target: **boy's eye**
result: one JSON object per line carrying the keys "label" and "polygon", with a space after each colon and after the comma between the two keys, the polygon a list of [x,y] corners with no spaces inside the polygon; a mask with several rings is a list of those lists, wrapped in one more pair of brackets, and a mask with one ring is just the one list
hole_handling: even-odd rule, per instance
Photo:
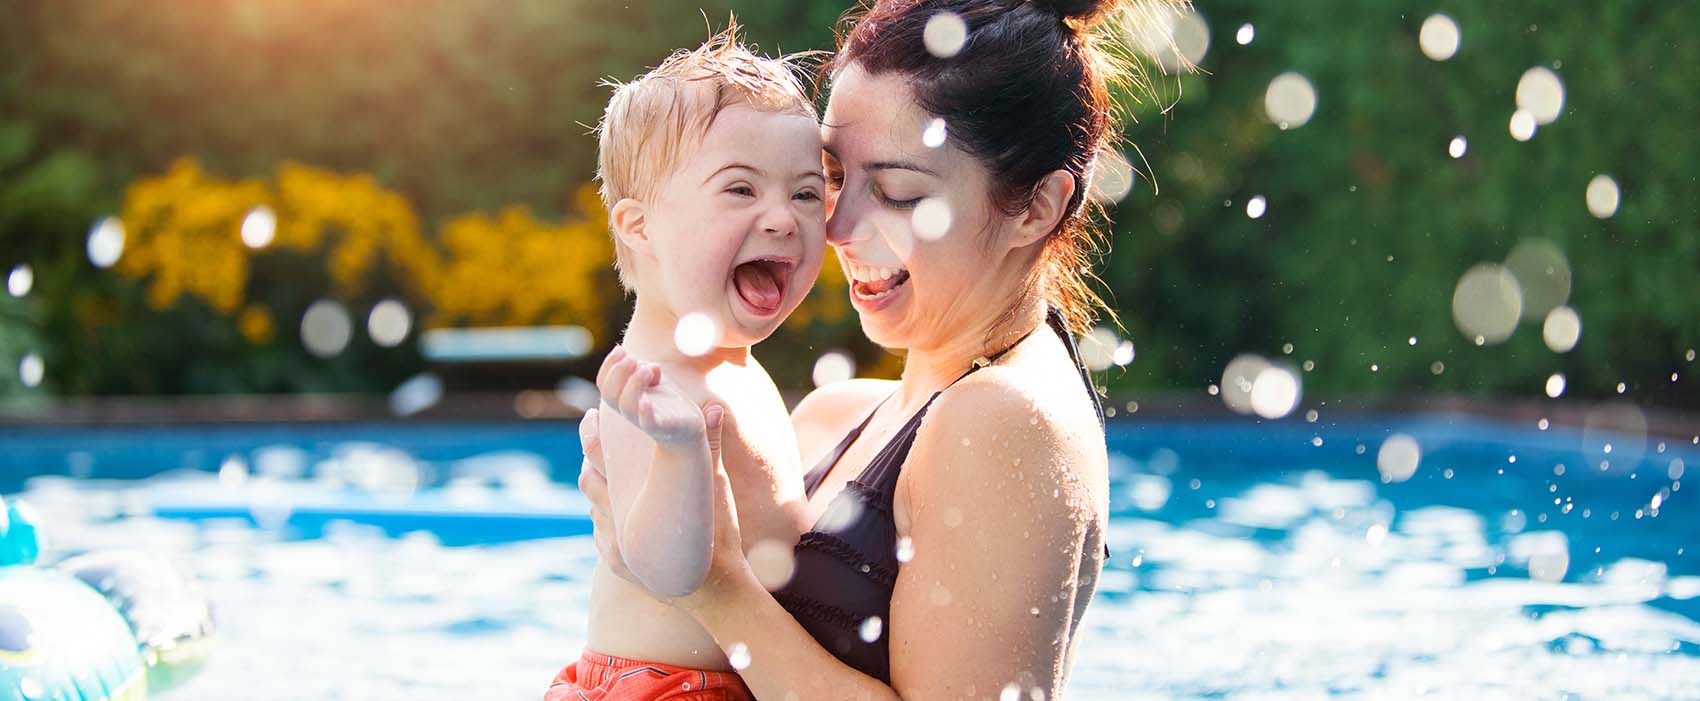
{"label": "boy's eye", "polygon": [[810,202],[818,201],[822,198],[818,193],[811,189],[800,191],[793,196],[796,199],[801,201]]}
{"label": "boy's eye", "polygon": [[727,188],[726,192],[742,196],[751,197],[755,195],[753,188],[747,185],[738,185]]}

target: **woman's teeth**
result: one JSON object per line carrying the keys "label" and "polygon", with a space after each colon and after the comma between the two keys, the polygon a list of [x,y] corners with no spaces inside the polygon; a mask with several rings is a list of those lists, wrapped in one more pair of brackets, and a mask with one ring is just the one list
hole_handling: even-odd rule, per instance
{"label": "woman's teeth", "polygon": [[874,266],[866,266],[849,264],[850,277],[855,281],[862,282],[877,282],[890,279],[905,271],[900,268],[893,268]]}

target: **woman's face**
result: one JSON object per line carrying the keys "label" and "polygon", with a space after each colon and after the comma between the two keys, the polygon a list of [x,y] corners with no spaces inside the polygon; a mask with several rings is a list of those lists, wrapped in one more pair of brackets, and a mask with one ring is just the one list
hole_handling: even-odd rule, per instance
{"label": "woman's face", "polygon": [[850,282],[850,295],[865,334],[880,346],[926,350],[980,332],[1000,314],[1014,283],[1025,271],[1000,236],[1008,218],[991,205],[991,174],[976,158],[950,144],[934,117],[920,107],[905,79],[899,74],[872,75],[852,63],[837,75],[823,122],[824,161],[829,197],[827,236]]}

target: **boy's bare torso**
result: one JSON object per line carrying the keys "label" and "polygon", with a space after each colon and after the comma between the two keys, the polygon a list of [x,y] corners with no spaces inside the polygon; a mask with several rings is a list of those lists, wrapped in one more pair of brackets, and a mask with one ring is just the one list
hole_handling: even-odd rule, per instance
{"label": "boy's bare torso", "polygon": [[[764,369],[752,359],[747,366],[721,365],[706,376],[691,369],[662,365],[663,375],[699,405],[712,399],[727,408],[722,431],[722,460],[733,488],[745,552],[763,541],[778,543],[788,551],[803,530],[802,480],[795,436],[782,399]],[[731,669],[720,647],[689,615],[654,598],[639,585],[620,578],[599,561],[594,573],[587,648],[599,653],[698,669]],[[651,443],[645,434],[614,411],[603,411],[600,429],[607,465],[649,463]]]}

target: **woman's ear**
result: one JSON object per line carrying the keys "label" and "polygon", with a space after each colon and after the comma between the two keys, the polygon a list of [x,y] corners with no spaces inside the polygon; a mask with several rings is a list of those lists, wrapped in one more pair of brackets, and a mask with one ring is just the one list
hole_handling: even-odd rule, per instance
{"label": "woman's ear", "polygon": [[622,198],[609,211],[610,226],[618,240],[631,250],[642,253],[648,253],[650,242],[645,229],[646,219],[645,207],[641,201],[631,198]]}
{"label": "woman's ear", "polygon": [[1076,188],[1076,180],[1071,172],[1060,169],[1047,174],[1037,185],[1031,204],[1019,218],[1015,236],[1010,242],[1013,247],[1023,247],[1043,240],[1055,230],[1069,214],[1068,207]]}

